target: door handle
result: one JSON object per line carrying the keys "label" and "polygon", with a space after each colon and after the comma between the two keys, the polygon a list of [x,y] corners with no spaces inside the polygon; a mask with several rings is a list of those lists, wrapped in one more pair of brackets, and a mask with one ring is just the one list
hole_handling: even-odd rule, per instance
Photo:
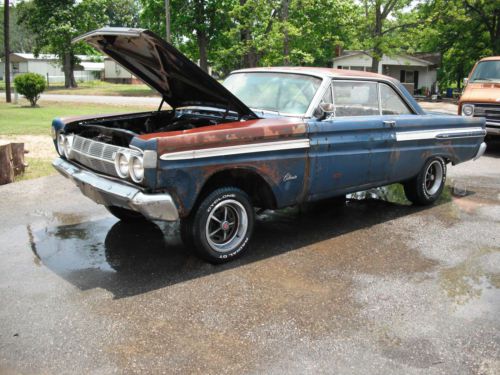
{"label": "door handle", "polygon": [[391,120],[389,121],[383,121],[384,125],[388,126],[392,128],[394,128],[396,125],[396,121]]}

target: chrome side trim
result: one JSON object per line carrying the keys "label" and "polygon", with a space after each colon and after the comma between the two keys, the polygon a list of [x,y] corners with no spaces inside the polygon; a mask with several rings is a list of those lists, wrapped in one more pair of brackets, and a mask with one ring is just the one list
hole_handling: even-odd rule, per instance
{"label": "chrome side trim", "polygon": [[232,146],[230,146],[183,151],[167,153],[160,156],[160,160],[186,160],[222,156],[235,155],[251,153],[266,152],[283,150],[302,149],[310,147],[310,139],[294,139],[296,140],[279,141]]}
{"label": "chrome side trim", "polygon": [[468,128],[454,128],[442,129],[428,130],[410,131],[396,132],[396,140],[399,141],[421,140],[428,139],[446,139],[457,138],[478,137],[482,137],[486,135],[486,130],[480,127],[470,127]]}
{"label": "chrome side trim", "polygon": [[78,187],[84,195],[98,204],[109,206],[116,206],[139,212],[147,218],[151,220],[175,221],[179,218],[178,211],[172,197],[168,193],[152,194],[146,194],[136,187],[122,183],[97,175],[61,158],[56,158],[52,164],[55,169],[65,177],[71,179]]}

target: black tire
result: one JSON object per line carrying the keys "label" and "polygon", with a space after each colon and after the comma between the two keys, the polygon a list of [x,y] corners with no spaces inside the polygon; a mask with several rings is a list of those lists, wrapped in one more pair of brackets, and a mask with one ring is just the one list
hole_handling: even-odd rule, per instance
{"label": "black tire", "polygon": [[403,184],[406,198],[414,204],[423,206],[433,204],[440,196],[444,188],[446,180],[446,162],[440,157],[433,157],[428,160],[417,176]]}
{"label": "black tire", "polygon": [[106,206],[106,209],[114,216],[122,221],[146,221],[147,219],[141,214],[137,212],[127,209],[121,207],[113,206]]}
{"label": "black tire", "polygon": [[242,254],[248,247],[253,230],[254,222],[254,210],[247,194],[239,188],[227,187],[217,189],[203,199],[194,211],[188,218],[181,221],[181,236],[186,246],[191,246],[197,255],[211,263],[218,264],[234,259]]}

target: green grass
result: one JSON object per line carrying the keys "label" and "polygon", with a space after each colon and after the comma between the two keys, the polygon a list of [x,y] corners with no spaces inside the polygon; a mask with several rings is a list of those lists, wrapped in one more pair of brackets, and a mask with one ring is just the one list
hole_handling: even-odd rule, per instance
{"label": "green grass", "polygon": [[47,88],[46,93],[53,94],[80,95],[98,95],[121,96],[155,96],[156,92],[144,84],[121,84],[106,82],[97,80],[86,82],[78,83],[78,87],[73,89],[67,89],[62,85],[54,86],[52,85]]}
{"label": "green grass", "polygon": [[[117,96],[157,96],[156,92],[144,84],[118,84],[96,80],[95,81],[81,82],[77,82],[78,87],[73,89],[66,89],[62,83],[53,84],[46,88],[45,93],[50,94],[79,95],[94,95]],[[5,91],[5,82],[0,79],[0,91]]]}
{"label": "green grass", "polygon": [[15,177],[15,181],[21,181],[52,175],[57,173],[51,164],[51,160],[44,159],[40,158],[34,158],[26,157],[25,162],[29,165],[26,169],[24,174]]}
{"label": "green grass", "polygon": [[16,104],[0,103],[0,135],[46,135],[50,134],[50,126],[53,119],[57,117],[62,117],[92,114],[120,113],[145,111],[153,109],[151,107],[141,106],[115,106],[94,104],[46,102],[41,103],[40,106],[34,108],[30,107],[24,101],[24,105]]}

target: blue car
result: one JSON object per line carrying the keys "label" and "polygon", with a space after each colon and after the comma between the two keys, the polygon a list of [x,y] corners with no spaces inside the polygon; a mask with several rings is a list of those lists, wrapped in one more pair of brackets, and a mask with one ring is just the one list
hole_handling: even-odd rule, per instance
{"label": "blue car", "polygon": [[78,37],[113,59],[160,93],[162,99],[157,111],[108,116],[98,115],[53,120],[54,144],[60,156],[53,164],[59,172],[73,181],[87,197],[104,206],[120,220],[153,220],[180,221],[183,240],[203,258],[214,263],[225,262],[241,255],[249,247],[254,225],[254,208],[275,209],[337,196],[394,183],[402,183],[408,200],[418,205],[430,205],[438,199],[445,185],[447,166],[480,157],[485,151],[485,121],[481,118],[427,114],[399,82],[387,76],[363,72],[307,67],[284,67],[245,69],[232,72],[221,85],[174,48],[152,32],[140,29],[104,28]]}

